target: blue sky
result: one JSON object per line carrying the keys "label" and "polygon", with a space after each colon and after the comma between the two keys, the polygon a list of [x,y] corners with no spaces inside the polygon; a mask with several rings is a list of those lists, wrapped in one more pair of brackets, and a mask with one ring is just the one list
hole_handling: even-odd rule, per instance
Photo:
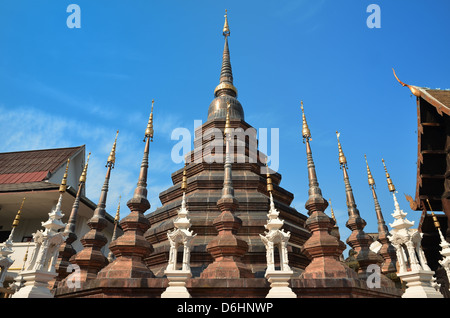
{"label": "blue sky", "polygon": [[[302,142],[300,100],[304,100],[304,107],[313,138],[311,143],[319,181],[324,197],[331,200],[344,242],[348,236],[344,183],[338,161],[336,130],[341,133],[340,141],[348,161],[350,180],[361,216],[367,221],[366,232],[375,232],[377,228],[373,202],[368,185],[364,157],[366,153],[377,185],[377,192],[387,224],[392,223],[393,201],[386,184],[381,158],[385,159],[397,190],[401,207],[408,213],[408,218],[418,224],[421,213],[411,211],[403,194],[415,194],[417,146],[417,118],[415,97],[397,83],[392,73],[393,67],[401,80],[409,84],[441,89],[450,88],[450,66],[448,61],[450,21],[448,17],[449,1],[245,1],[128,1],[80,0],[64,1],[0,0],[0,152],[86,145],[87,150],[92,152],[87,182],[87,196],[97,203],[106,170],[104,166],[118,128],[117,161],[111,177],[107,208],[112,215],[122,194],[122,217],[129,213],[124,203],[131,197],[136,184],[144,145],[142,141],[153,97],[155,99],[155,137],[150,149],[149,198],[153,210],[161,205],[157,194],[171,186],[171,173],[183,166],[171,161],[171,149],[178,142],[171,139],[171,132],[179,126],[193,131],[195,120],[206,121],[208,107],[219,79],[223,42],[222,30],[224,10],[228,9],[231,34],[229,41],[234,79],[247,122],[256,128],[279,128],[281,185],[295,196],[292,205],[303,214],[308,188],[305,147]],[[76,3],[81,9],[81,29],[71,29],[66,26],[67,5]],[[381,28],[367,28],[367,5],[377,3],[381,10]]]}

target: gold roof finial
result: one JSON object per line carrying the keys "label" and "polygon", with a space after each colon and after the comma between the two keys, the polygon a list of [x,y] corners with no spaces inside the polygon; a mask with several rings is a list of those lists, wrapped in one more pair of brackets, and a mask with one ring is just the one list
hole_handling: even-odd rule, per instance
{"label": "gold roof finial", "polygon": [[152,99],[151,113],[150,114],[148,123],[147,127],[145,131],[145,135],[144,142],[146,138],[150,138],[150,141],[153,141],[153,136],[154,132],[153,125],[153,113],[154,99]]}
{"label": "gold roof finial", "polygon": [[17,227],[19,224],[21,211],[23,207],[24,203],[26,199],[26,197],[24,197],[22,201],[21,205],[16,215],[12,225],[13,228]]}
{"label": "gold roof finial", "polygon": [[347,166],[347,161],[342,149],[339,137],[340,137],[340,134],[337,130],[336,132],[337,140],[338,140],[339,158],[339,163],[341,168]]}
{"label": "gold roof finial", "polygon": [[227,14],[227,9],[225,9],[225,20],[223,30],[223,34],[225,37],[230,36],[230,32],[228,23]]}
{"label": "gold roof finial", "polygon": [[387,170],[384,159],[382,159],[382,161],[383,163],[386,176],[388,185],[388,188],[390,192],[395,192],[396,190],[394,185]]}
{"label": "gold roof finial", "polygon": [[270,172],[269,173],[269,169],[267,163],[268,160],[267,159],[265,163],[266,169],[267,186],[267,190],[269,193],[273,191],[273,185]]}
{"label": "gold roof finial", "polygon": [[303,101],[301,101],[302,120],[302,133],[303,141],[304,143],[305,139],[310,140],[312,140],[310,130],[308,126],[304,112],[303,103]]}
{"label": "gold roof finial", "polygon": [[84,182],[85,184],[86,180],[88,164],[91,153],[92,152],[89,152],[85,166],[79,179],[79,182]]}
{"label": "gold roof finial", "polygon": [[375,182],[370,170],[367,159],[366,154],[364,154],[365,159],[367,168],[368,180],[369,185],[371,186],[375,186]]}
{"label": "gold roof finial", "polygon": [[68,168],[69,167],[70,159],[70,157],[67,161],[65,172],[59,188],[59,192],[62,193],[64,193],[66,191],[67,187]]}
{"label": "gold roof finial", "polygon": [[336,225],[337,223],[335,216],[334,211],[331,204],[331,199],[329,199],[328,202],[330,207],[331,215],[332,219],[335,221]]}
{"label": "gold roof finial", "polygon": [[420,91],[416,88],[415,87],[404,83],[400,80],[399,79],[396,74],[394,69],[392,68],[394,75],[396,79],[403,87],[405,86],[409,88],[412,94],[416,96],[416,97],[420,97],[421,95]]}
{"label": "gold roof finial", "polygon": [[426,200],[430,209],[434,225],[437,229],[440,229],[440,224],[438,220],[431,207],[431,205],[428,198],[426,198]]}
{"label": "gold roof finial", "polygon": [[120,130],[117,130],[115,140],[110,153],[109,157],[108,157],[106,166],[108,166],[108,164],[111,164],[112,168],[114,168],[115,160],[116,159],[115,157],[116,149],[117,139],[119,131]]}
{"label": "gold roof finial", "polygon": [[115,217],[114,222],[117,223],[120,221],[120,204],[121,196],[119,196],[119,201]]}
{"label": "gold roof finial", "polygon": [[182,179],[181,188],[182,191],[186,191],[187,187],[187,176],[186,172],[187,164],[185,161],[185,166],[184,166]]}

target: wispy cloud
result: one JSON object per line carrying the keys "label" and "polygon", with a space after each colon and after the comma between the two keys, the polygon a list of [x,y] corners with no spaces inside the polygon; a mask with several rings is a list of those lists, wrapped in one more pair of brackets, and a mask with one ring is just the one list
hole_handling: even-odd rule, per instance
{"label": "wispy cloud", "polygon": [[[106,170],[105,164],[114,142],[115,132],[108,127],[95,125],[47,112],[31,107],[18,107],[8,108],[0,103],[0,129],[2,137],[0,141],[0,152],[20,151],[38,149],[58,148],[86,144],[86,152],[92,152],[89,163],[86,186],[86,196],[97,204],[105,178]],[[144,148],[144,144],[131,132],[119,132],[117,144],[116,165],[111,174],[108,194],[107,211],[114,214],[121,194],[123,207],[127,200],[132,197],[137,181]],[[152,144],[150,153],[148,198],[153,208],[161,205],[159,201],[159,193],[172,185],[169,177],[160,182],[162,173],[170,176],[170,173],[179,168],[171,159],[169,153],[155,149]],[[121,213],[121,217],[128,214],[129,210],[125,208]]]}

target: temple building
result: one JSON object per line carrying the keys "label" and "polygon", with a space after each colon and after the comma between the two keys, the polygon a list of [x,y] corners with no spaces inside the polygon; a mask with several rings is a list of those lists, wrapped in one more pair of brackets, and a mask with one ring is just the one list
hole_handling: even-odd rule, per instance
{"label": "temple building", "polygon": [[450,297],[448,277],[438,261],[442,258],[439,245],[440,241],[439,233],[434,225],[431,213],[440,211],[444,213],[436,213],[435,217],[439,220],[441,230],[447,241],[450,240],[449,218],[450,214],[450,90],[434,89],[406,84],[399,79],[394,70],[394,75],[401,85],[407,87],[416,98],[417,116],[417,126],[418,140],[416,190],[413,198],[410,194],[406,196],[412,210],[421,211],[419,230],[422,234],[422,246],[429,265],[432,270],[436,271],[437,281],[442,286],[441,291],[446,297]]}
{"label": "temple building", "polygon": [[[49,287],[54,298],[105,298],[109,297],[152,298],[366,298],[400,298],[406,291],[396,275],[398,261],[396,255],[403,255],[400,249],[394,250],[375,190],[375,183],[366,158],[368,180],[378,222],[378,233],[365,233],[366,222],[358,210],[351,185],[339,132],[335,167],[342,170],[348,213],[345,225],[352,231],[348,238],[341,237],[334,213],[322,193],[313,155],[312,131],[307,122],[307,110],[302,101],[297,110],[301,125],[298,129],[298,143],[292,147],[305,147],[307,180],[299,180],[298,190],[309,194],[302,212],[291,206],[295,194],[283,188],[281,174],[270,169],[270,157],[259,151],[255,128],[245,121],[244,106],[238,101],[238,89],[234,86],[229,43],[230,29],[226,13],[223,30],[224,42],[219,80],[210,104],[205,106],[204,113],[208,120],[195,130],[194,149],[185,155],[185,165],[171,174],[173,185],[159,194],[162,206],[153,210],[147,197],[148,169],[152,162],[152,150],[159,142],[153,139],[159,120],[153,117],[153,108],[158,106],[153,99],[147,126],[142,128],[144,142],[138,180],[133,195],[125,204],[130,211],[120,222],[105,212],[110,176],[114,167],[117,136],[106,164],[106,174],[98,204],[91,203],[89,213],[82,213],[84,187],[89,157],[85,163],[84,147],[73,149],[54,163],[60,177],[68,159],[75,161],[77,152],[83,153],[70,180],[70,199],[65,200],[65,241],[61,245],[55,267],[55,279]],[[423,210],[427,220],[429,208],[422,206],[425,199],[438,212],[446,203],[445,186],[433,182],[446,179],[446,152],[437,147],[430,159],[424,154],[419,169],[423,169],[428,160],[438,160],[425,169],[435,177],[426,179],[423,171],[414,203],[418,204],[415,210]],[[430,151],[432,146],[446,147],[442,131],[434,131],[439,137],[420,144]],[[431,99],[424,99],[419,105],[442,113],[442,107],[430,106]],[[434,116],[430,122],[442,124],[426,126],[444,129],[442,118]],[[346,242],[351,248],[351,261],[344,261],[343,252],[347,247]],[[409,259],[401,263],[405,273],[410,272],[409,264],[417,265]],[[439,241],[436,246],[422,247],[426,255],[434,248],[439,253]],[[55,181],[53,201],[45,197],[41,199],[54,203],[59,188]],[[24,193],[19,193],[14,202],[17,208]],[[426,267],[428,276],[432,277],[434,269]],[[427,280],[427,287],[435,286],[434,280]],[[68,272],[71,265],[76,265],[78,270]],[[425,221],[420,223],[423,231],[427,225]],[[15,218],[11,211],[8,223]],[[52,180],[50,171],[46,178]],[[48,184],[44,179],[37,182]],[[398,209],[399,219],[403,212]],[[409,252],[414,256],[414,247]]]}
{"label": "temple building", "polygon": [[[77,183],[85,164],[85,145],[77,147],[0,153],[0,244],[6,241],[12,230],[11,226],[23,199],[26,199],[21,210],[20,221],[12,236],[13,252],[10,256],[14,262],[8,270],[4,284],[6,288],[23,268],[25,255],[31,255],[35,245],[32,241],[32,235],[41,228],[41,222],[48,220],[48,214],[56,204],[58,199],[60,184],[67,165],[67,180],[66,189],[62,196],[62,204],[61,208],[64,213],[63,222],[67,223],[71,209],[77,194]],[[77,236],[81,238],[89,229],[86,222],[92,215],[97,206],[85,196],[85,189],[83,188],[79,197],[79,206],[76,221],[78,225],[76,229]],[[108,214],[108,226],[105,231],[111,240],[114,225],[114,219]],[[82,244],[78,239],[73,244],[75,250],[81,250]],[[105,248],[104,252],[108,253],[109,249]],[[66,165],[69,159],[71,164]]]}

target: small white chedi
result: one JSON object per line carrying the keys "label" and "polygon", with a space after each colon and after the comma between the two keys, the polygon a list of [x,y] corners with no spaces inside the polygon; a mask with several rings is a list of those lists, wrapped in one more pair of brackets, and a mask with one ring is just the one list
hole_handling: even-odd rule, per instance
{"label": "small white chedi", "polygon": [[396,250],[398,264],[397,271],[397,276],[408,285],[402,298],[443,298],[442,294],[437,291],[437,285],[434,277],[434,273],[428,265],[421,245],[422,235],[417,229],[411,229],[414,223],[406,219],[406,213],[400,209],[399,204],[395,195],[396,191],[387,171],[386,167],[384,164],[389,189],[393,196],[395,209],[392,215],[395,220],[390,225],[392,229],[388,237],[392,244]]}
{"label": "small white chedi", "polygon": [[[268,214],[268,221],[265,227],[267,231],[262,235],[260,234],[261,239],[266,248],[266,253],[267,267],[265,276],[271,285],[269,292],[266,296],[266,298],[296,298],[296,295],[289,286],[289,281],[293,273],[288,264],[288,260],[287,243],[290,237],[290,233],[280,228],[284,225],[284,221],[279,218],[279,213],[275,207],[272,194],[272,185],[270,175],[267,173],[267,183],[270,200],[270,208]],[[280,269],[276,269],[275,263],[275,248],[278,248]]]}
{"label": "small white chedi", "polygon": [[70,158],[67,162],[65,173],[59,189],[59,198],[55,207],[49,214],[49,219],[45,222],[40,222],[45,229],[44,231],[40,230],[33,234],[33,240],[35,247],[29,260],[26,262],[24,270],[20,272],[19,276],[20,280],[16,285],[24,284],[17,292],[13,294],[12,298],[53,298],[53,294],[50,291],[48,284],[57,274],[55,266],[58,256],[60,246],[66,239],[66,233],[57,231],[64,228],[65,224],[60,220],[64,215],[61,211],[62,196],[66,189],[67,174]]}
{"label": "small white chedi", "polygon": [[[188,211],[186,207],[185,189],[187,185],[186,178],[186,167],[183,172],[183,179],[181,187],[183,192],[181,207],[178,211],[178,215],[174,222],[175,230],[167,232],[168,239],[170,243],[169,259],[168,264],[164,272],[169,281],[169,284],[165,291],[161,294],[161,298],[192,298],[186,287],[186,281],[192,276],[190,266],[190,252],[192,239],[197,235],[188,229],[191,225],[188,216]],[[181,244],[183,247],[183,255],[181,269],[177,269],[177,258],[178,248]]]}
{"label": "small white chedi", "polygon": [[48,287],[48,282],[56,276],[55,264],[57,259],[60,245],[66,240],[65,233],[57,232],[66,226],[60,219],[64,216],[61,212],[61,207],[62,193],[56,206],[49,214],[49,218],[46,222],[42,222],[42,226],[46,229],[44,231],[40,230],[33,234],[33,240],[35,244],[35,248],[29,260],[25,265],[25,269],[20,274],[21,278],[24,282],[23,286],[11,298],[52,298],[53,296]]}

